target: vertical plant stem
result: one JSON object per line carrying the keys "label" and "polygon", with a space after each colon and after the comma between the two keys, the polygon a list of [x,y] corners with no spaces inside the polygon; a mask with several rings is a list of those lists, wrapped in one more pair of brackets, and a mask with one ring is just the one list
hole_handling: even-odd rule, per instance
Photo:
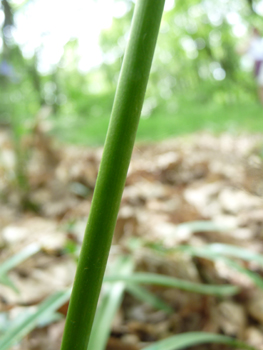
{"label": "vertical plant stem", "polygon": [[121,71],[114,102],[103,154],[92,203],[77,270],[71,298],[62,343],[61,350],[86,350],[88,343],[101,287],[117,216],[124,187],[141,111],[160,24],[165,0],[137,0],[131,28],[131,32]]}

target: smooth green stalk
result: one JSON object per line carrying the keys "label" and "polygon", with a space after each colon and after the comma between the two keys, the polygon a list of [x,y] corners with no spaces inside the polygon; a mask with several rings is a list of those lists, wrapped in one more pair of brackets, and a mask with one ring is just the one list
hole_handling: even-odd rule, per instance
{"label": "smooth green stalk", "polygon": [[122,195],[140,116],[157,38],[165,0],[138,0],[136,4],[128,46],[125,54],[115,98],[104,150],[96,185],[84,239],[78,265],[67,317],[61,350],[86,350],[88,344],[108,256]]}

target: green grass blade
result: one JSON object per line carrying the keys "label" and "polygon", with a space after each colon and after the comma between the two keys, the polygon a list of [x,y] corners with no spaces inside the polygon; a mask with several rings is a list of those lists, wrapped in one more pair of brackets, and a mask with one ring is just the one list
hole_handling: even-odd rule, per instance
{"label": "green grass blade", "polygon": [[[125,289],[125,282],[118,282],[111,285],[109,285],[106,290],[98,307],[94,321],[93,325],[90,339],[89,344],[87,349],[90,350],[96,349],[97,350],[104,350],[106,346],[107,340],[110,333],[110,330],[113,319],[122,301]],[[122,275],[128,275],[132,272],[134,264],[132,259],[129,257],[120,256],[117,261],[113,267],[112,270]]]}
{"label": "green grass blade", "polygon": [[152,306],[153,308],[162,310],[169,314],[173,313],[173,309],[166,303],[164,301],[153,294],[146,289],[136,284],[127,284],[126,289],[126,290],[136,298]]}
{"label": "green grass blade", "polygon": [[260,265],[263,264],[263,256],[249,251],[243,248],[238,247],[225,244],[213,244],[202,247],[184,246],[179,246],[178,249],[188,253],[192,255],[208,259],[213,261],[220,260],[226,263],[229,267],[234,269],[248,276],[259,288],[263,289],[263,280],[258,274],[243,267],[237,262],[224,256],[225,255],[241,259],[247,261],[251,261],[256,262]]}
{"label": "green grass blade", "polygon": [[258,263],[259,265],[263,267],[263,256],[259,254],[255,253],[244,248],[239,247],[226,244],[216,243],[208,246],[208,247],[212,253],[227,256],[238,258],[239,258],[245,261],[250,261]]}
{"label": "green grass blade", "polygon": [[258,263],[259,265],[263,267],[263,256],[259,254],[250,251],[244,248],[226,244],[216,243],[200,247],[195,247],[186,245],[182,245],[175,248],[175,250],[185,251],[185,252],[203,257],[214,259],[218,257],[227,256],[240,259],[246,261],[250,261]]}
{"label": "green grass blade", "polygon": [[177,350],[184,349],[190,346],[193,346],[201,344],[211,343],[215,343],[229,345],[234,347],[238,347],[240,349],[252,350],[256,350],[256,349],[242,342],[226,336],[209,333],[201,332],[186,332],[188,333],[181,334],[167,338],[168,339],[161,340],[147,347],[143,348],[143,350]]}
{"label": "green grass blade", "polygon": [[31,244],[26,247],[18,253],[14,255],[10,258],[0,264],[0,278],[3,274],[4,275],[10,270],[18,265],[33,255],[40,251],[41,248],[39,244],[35,243],[34,243],[32,244]]}
{"label": "green grass blade", "polygon": [[110,282],[123,281],[129,283],[151,284],[163,286],[176,288],[187,291],[192,292],[209,295],[223,296],[227,296],[237,294],[240,288],[230,285],[206,285],[183,280],[171,277],[169,277],[157,274],[145,273],[135,273],[129,276],[122,276],[118,275],[112,276],[107,276],[104,278],[104,282]]}
{"label": "green grass blade", "polygon": [[6,275],[2,274],[0,277],[0,284],[6,285],[7,286],[14,290],[17,293],[19,293],[19,290],[18,289],[10,278]]}
{"label": "green grass blade", "polygon": [[193,233],[202,231],[203,232],[208,232],[212,231],[217,232],[223,232],[233,228],[233,227],[228,226],[219,224],[212,221],[191,221],[193,222],[189,222],[183,223],[178,225],[176,229],[177,231],[181,231],[186,230]]}
{"label": "green grass blade", "polygon": [[40,320],[47,315],[55,311],[67,301],[70,297],[71,289],[56,293],[49,297],[39,305],[35,311],[25,315],[25,317],[20,317],[19,322],[14,322],[8,330],[4,335],[0,337],[0,350],[7,350],[13,345],[18,342],[26,335],[35,328],[39,321]]}
{"label": "green grass blade", "polygon": [[263,279],[256,273],[245,268],[235,261],[232,260],[227,258],[223,258],[223,261],[230,267],[241,273],[242,273],[248,277],[253,281],[255,285],[262,289],[263,289]]}
{"label": "green grass blade", "polygon": [[17,293],[19,293],[19,291],[15,285],[8,277],[6,273],[30,257],[39,252],[41,248],[39,244],[35,243],[32,243],[23,249],[19,252],[0,264],[0,284],[3,284],[11,288]]}

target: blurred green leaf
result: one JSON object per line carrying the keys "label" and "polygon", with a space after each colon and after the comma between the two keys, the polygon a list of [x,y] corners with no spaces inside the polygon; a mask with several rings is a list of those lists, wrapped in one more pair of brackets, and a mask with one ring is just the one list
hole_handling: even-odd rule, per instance
{"label": "blurred green leaf", "polygon": [[263,279],[258,274],[243,267],[238,263],[237,262],[227,258],[224,258],[223,261],[230,267],[241,273],[242,273],[248,277],[253,281],[255,285],[262,289],[263,289]]}
{"label": "blurred green leaf", "polygon": [[263,280],[258,274],[243,267],[237,262],[225,256],[229,256],[234,258],[238,258],[242,260],[255,262],[262,266],[263,266],[263,256],[259,254],[250,251],[246,249],[235,246],[224,244],[212,244],[201,247],[187,246],[179,246],[175,249],[186,252],[192,255],[208,259],[213,261],[220,260],[226,263],[230,267],[246,275],[259,287],[263,289]]}
{"label": "blurred green leaf", "polygon": [[258,263],[259,265],[263,267],[263,256],[254,252],[247,250],[247,249],[231,245],[218,243],[216,243],[208,246],[211,252],[215,254],[217,254],[239,258],[245,261],[250,261]]}
{"label": "blurred green leaf", "polygon": [[31,244],[26,247],[18,253],[14,255],[13,256],[2,263],[0,265],[0,276],[3,274],[7,273],[7,272],[21,263],[28,258],[40,251],[41,248],[39,244],[35,243]]}
{"label": "blurred green leaf", "polygon": [[64,315],[58,312],[52,310],[48,313],[46,313],[42,316],[40,318],[37,323],[37,327],[45,327],[50,324],[54,323],[63,319],[64,317]]}
{"label": "blurred green leaf", "polygon": [[35,311],[27,310],[24,314],[20,314],[18,318],[14,321],[8,329],[6,333],[0,337],[0,350],[7,350],[13,345],[17,343],[26,335],[34,329],[40,320],[45,318],[53,313],[69,299],[71,291],[69,288],[68,290],[56,293],[49,297],[38,306]]}
{"label": "blurred green leaf", "polygon": [[210,295],[224,296],[238,294],[239,288],[235,286],[229,285],[206,285],[183,280],[172,277],[168,277],[163,275],[147,273],[135,273],[129,276],[122,276],[118,275],[112,276],[107,276],[104,278],[104,282],[110,282],[123,281],[129,283],[151,284],[163,286],[176,288],[187,291],[192,292],[203,294]]}
{"label": "blurred green leaf", "polygon": [[[107,340],[110,333],[111,324],[116,313],[121,304],[125,288],[125,283],[121,282],[117,282],[112,285],[108,285],[104,291],[102,295],[101,300],[96,313],[89,343],[88,350],[104,350],[106,345]],[[128,275],[132,272],[134,264],[133,259],[127,256],[122,256],[117,259],[115,264],[113,265],[111,270],[120,274],[121,275]]]}
{"label": "blurred green leaf", "polygon": [[39,244],[35,243],[32,243],[19,252],[0,264],[0,283],[4,284],[8,286],[14,290],[14,291],[19,292],[14,283],[10,280],[6,274],[9,271],[14,268],[21,263],[38,252],[39,252],[41,248]]}
{"label": "blurred green leaf", "polygon": [[173,309],[165,302],[146,289],[142,287],[135,284],[127,284],[126,288],[128,292],[134,296],[136,298],[150,305],[154,308],[162,310],[170,314],[173,312]]}
{"label": "blurred green leaf", "polygon": [[256,350],[256,349],[242,342],[226,336],[209,333],[201,332],[186,332],[188,333],[181,334],[167,338],[168,339],[161,340],[147,347],[143,348],[143,350],[177,350],[184,349],[190,346],[193,346],[201,344],[212,343],[222,344],[229,345],[234,347],[238,347],[239,349]]}
{"label": "blurred green leaf", "polygon": [[206,245],[201,247],[197,247],[185,245],[182,245],[175,248],[177,250],[184,251],[188,253],[197,255],[201,257],[205,257],[213,259],[218,257],[227,256],[240,259],[246,261],[250,261],[258,263],[259,265],[263,267],[263,256],[254,252],[247,250],[248,249],[226,244],[216,243],[214,244]]}
{"label": "blurred green leaf", "polygon": [[186,231],[186,230],[194,233],[195,232],[201,232],[199,231],[206,232],[214,231],[219,232],[226,231],[233,228],[233,227],[228,226],[219,224],[212,221],[190,221],[192,222],[188,222],[181,224],[179,224],[176,229],[178,231]]}
{"label": "blurred green leaf", "polygon": [[0,284],[6,285],[7,286],[14,290],[17,293],[19,293],[19,290],[18,289],[13,282],[8,276],[3,274],[3,275],[0,276]]}

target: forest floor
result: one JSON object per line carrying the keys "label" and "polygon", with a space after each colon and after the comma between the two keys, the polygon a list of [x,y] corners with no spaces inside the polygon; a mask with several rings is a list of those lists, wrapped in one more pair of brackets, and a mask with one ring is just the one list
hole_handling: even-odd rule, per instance
{"label": "forest floor", "polygon": [[[248,254],[263,254],[263,135],[247,135],[233,136],[226,134],[217,137],[207,133],[199,133],[194,135],[150,144],[140,144],[135,147],[122,200],[109,261],[109,266],[121,255],[128,255],[133,259],[135,271],[162,274],[197,283],[220,285],[232,284],[239,287],[239,292],[235,295],[223,297],[193,293],[167,287],[147,286],[148,290],[168,305],[172,312],[155,309],[126,291],[120,308],[113,322],[106,350],[138,350],[158,340],[183,332],[202,331],[228,335],[247,342],[259,349],[263,350],[263,293],[262,289],[263,267],[260,259],[252,262]],[[32,244],[38,244],[40,248],[36,253],[10,271],[7,275],[20,293],[5,285],[0,286],[0,332],[4,332],[5,326],[21,312],[36,306],[51,294],[69,287],[73,283],[77,256],[82,241],[103,148],[90,148],[78,146],[58,146],[37,126],[33,134],[24,141],[19,150],[25,149],[27,154],[25,170],[17,172],[13,147],[8,132],[0,131],[0,262],[4,261]],[[64,317],[45,323],[40,324],[20,342],[12,347],[13,350],[59,350],[64,324]],[[214,350],[230,349],[226,346],[208,344],[190,349]],[[193,252],[189,247],[206,249],[207,256]],[[68,302],[57,310],[62,316],[66,314]],[[228,255],[228,260],[216,255],[216,251]],[[16,184],[19,173],[20,187]]]}

